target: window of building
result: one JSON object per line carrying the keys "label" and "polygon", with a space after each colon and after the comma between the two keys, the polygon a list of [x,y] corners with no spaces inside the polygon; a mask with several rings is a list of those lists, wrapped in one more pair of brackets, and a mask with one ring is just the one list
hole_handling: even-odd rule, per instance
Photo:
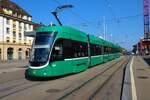
{"label": "window of building", "polygon": [[18,51],[22,51],[22,48],[19,48]]}
{"label": "window of building", "polygon": [[22,28],[21,23],[19,23],[19,30],[23,29]]}
{"label": "window of building", "polygon": [[22,17],[19,13],[18,18],[22,18]]}
{"label": "window of building", "polygon": [[10,47],[7,49],[7,59],[9,60],[13,60],[13,57],[14,49]]}
{"label": "window of building", "polygon": [[1,47],[0,49],[0,61],[1,59]]}
{"label": "window of building", "polygon": [[18,51],[18,60],[22,60],[23,53],[22,52],[22,48],[19,48]]}
{"label": "window of building", "polygon": [[32,26],[33,25],[29,25],[29,30],[31,30]]}
{"label": "window of building", "polygon": [[29,40],[29,44],[32,44],[31,40]]}
{"label": "window of building", "polygon": [[16,37],[16,33],[17,32],[13,31],[13,37]]}
{"label": "window of building", "polygon": [[16,20],[14,20],[13,23],[13,28],[16,28]]}
{"label": "window of building", "polygon": [[29,57],[29,54],[30,48],[27,48],[26,53],[25,51],[26,59],[30,58]]}
{"label": "window of building", "polygon": [[27,25],[25,23],[24,28],[25,32],[27,29]]}
{"label": "window of building", "polygon": [[16,25],[14,23],[13,26],[14,30],[16,27]]}
{"label": "window of building", "polygon": [[7,18],[6,20],[6,24],[9,25],[10,23],[10,19]]}
{"label": "window of building", "polygon": [[21,39],[19,39],[19,44],[21,44]]}
{"label": "window of building", "polygon": [[9,34],[10,32],[10,28],[7,27],[6,29],[6,33]]}
{"label": "window of building", "polygon": [[8,36],[6,39],[6,42],[10,42],[10,38]]}
{"label": "window of building", "polygon": [[16,43],[16,40],[13,40],[13,43]]}
{"label": "window of building", "polygon": [[20,40],[22,36],[20,32],[19,34],[19,38]]}
{"label": "window of building", "polygon": [[24,38],[24,44],[26,44],[26,38]]}

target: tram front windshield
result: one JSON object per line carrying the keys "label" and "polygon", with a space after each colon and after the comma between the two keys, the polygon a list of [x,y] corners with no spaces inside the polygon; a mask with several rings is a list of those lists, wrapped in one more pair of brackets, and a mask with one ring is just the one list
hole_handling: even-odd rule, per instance
{"label": "tram front windshield", "polygon": [[33,45],[32,49],[30,53],[30,58],[29,62],[31,66],[41,66],[45,64],[46,64],[47,60],[48,61],[50,50],[50,48],[54,39],[54,33],[50,32],[52,33],[46,32],[41,32],[43,33],[39,32],[41,33],[36,33],[36,37],[33,43]]}

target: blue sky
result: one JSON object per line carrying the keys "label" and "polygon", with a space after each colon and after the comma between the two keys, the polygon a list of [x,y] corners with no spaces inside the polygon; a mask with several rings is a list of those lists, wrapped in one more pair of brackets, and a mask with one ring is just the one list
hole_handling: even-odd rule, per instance
{"label": "blue sky", "polygon": [[57,23],[53,16],[52,16],[50,12],[58,6],[58,3],[55,1],[58,1],[63,4],[73,4],[74,8],[64,11],[60,14],[60,18],[62,21],[64,25],[71,26],[81,30],[82,31],[98,36],[103,36],[103,19],[105,15],[106,25],[107,40],[120,44],[120,45],[129,50],[131,50],[133,44],[137,43],[140,38],[143,37],[143,15],[142,17],[143,11],[143,0],[11,0],[21,6],[24,9],[31,15],[32,15],[34,23],[35,22],[41,22],[47,25],[51,23],[49,22]]}

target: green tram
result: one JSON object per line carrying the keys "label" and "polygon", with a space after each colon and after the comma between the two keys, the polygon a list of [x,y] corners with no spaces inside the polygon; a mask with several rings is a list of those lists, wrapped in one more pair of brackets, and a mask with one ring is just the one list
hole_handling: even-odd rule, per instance
{"label": "green tram", "polygon": [[30,77],[48,77],[59,76],[72,73],[77,73],[85,70],[88,68],[114,59],[120,57],[121,53],[121,47],[112,43],[99,38],[91,35],[87,35],[87,34],[73,28],[64,26],[44,26],[46,27],[41,27],[36,30],[36,34],[35,37],[30,54],[29,65],[28,64],[29,68],[26,71],[26,75]]}

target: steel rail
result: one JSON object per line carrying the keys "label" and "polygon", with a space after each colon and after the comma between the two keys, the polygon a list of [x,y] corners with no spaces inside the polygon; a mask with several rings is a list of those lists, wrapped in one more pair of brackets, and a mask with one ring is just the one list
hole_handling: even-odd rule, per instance
{"label": "steel rail", "polygon": [[[106,85],[107,82],[108,84],[108,82],[119,69],[123,67],[122,66],[125,67],[126,67],[129,62],[130,59],[128,59],[128,60],[123,62],[111,75],[100,87],[96,89],[97,90],[90,95],[88,100],[92,100],[96,95],[97,94],[98,94],[100,90],[101,90],[104,85]],[[125,66],[123,66],[123,65],[124,65]]]}
{"label": "steel rail", "polygon": [[[121,62],[121,61],[122,60],[118,61],[111,65],[103,71],[104,72],[99,73],[85,82],[80,85],[76,88],[75,88],[62,96],[57,99],[59,100],[63,100],[64,99],[78,90],[83,87],[87,84],[89,83],[104,73],[115,66],[116,65]],[[103,68],[105,68],[104,66]]]}

